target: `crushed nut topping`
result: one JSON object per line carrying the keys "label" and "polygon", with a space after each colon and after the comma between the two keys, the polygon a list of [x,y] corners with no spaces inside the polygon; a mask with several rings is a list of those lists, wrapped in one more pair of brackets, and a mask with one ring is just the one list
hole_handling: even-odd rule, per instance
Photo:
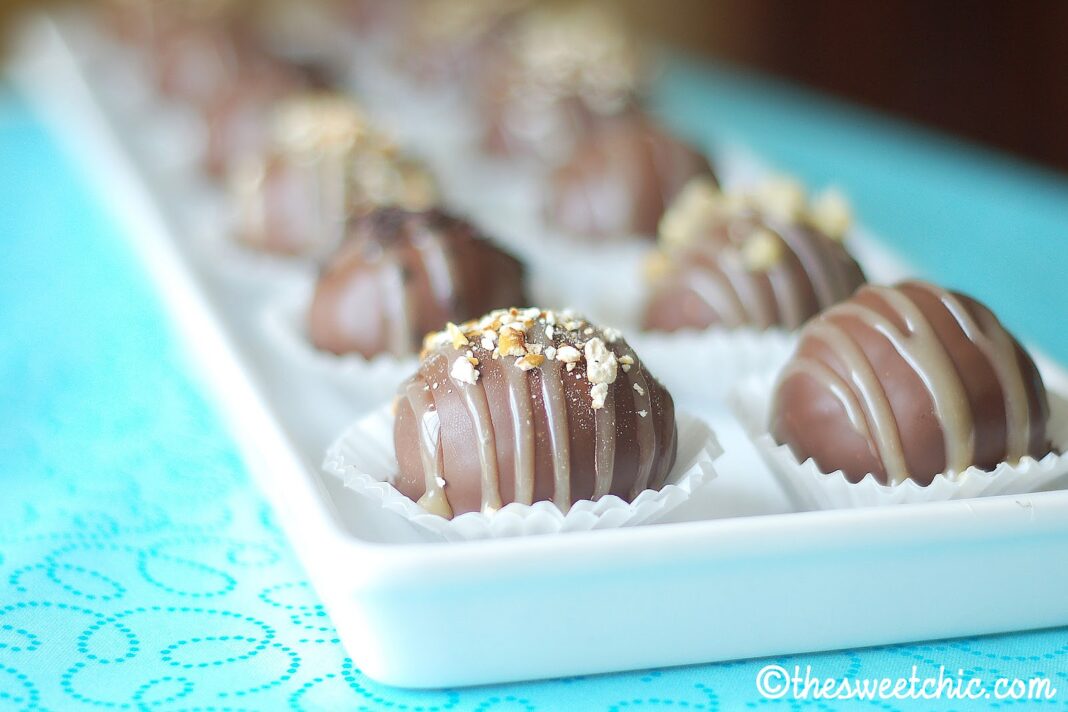
{"label": "crushed nut topping", "polygon": [[587,366],[587,377],[590,382],[596,384],[603,383],[610,384],[616,380],[617,372],[617,362],[615,354],[608,350],[601,338],[594,338],[585,344],[584,350]]}
{"label": "crushed nut topping", "polygon": [[[723,192],[708,178],[694,178],[686,185],[666,211],[659,226],[660,248],[668,252],[691,245],[707,237],[714,228],[725,220],[755,212],[789,223],[807,224],[819,230],[832,239],[841,239],[849,229],[852,218],[848,202],[841,193],[833,189],[825,191],[810,201],[803,186],[795,179],[784,176],[775,176],[747,190],[728,190]],[[671,267],[652,257],[645,266],[646,276],[651,279],[663,276]]]}
{"label": "crushed nut topping", "polygon": [[640,395],[644,395],[645,393],[644,389],[637,383],[633,383],[633,389]]}
{"label": "crushed nut topping", "polygon": [[556,354],[556,359],[567,364],[573,364],[578,362],[582,357],[582,353],[572,346],[568,345],[564,345],[557,349]]}
{"label": "crushed nut topping", "polygon": [[454,348],[458,349],[469,344],[470,342],[458,326],[451,322],[446,323],[446,329],[449,338]]}
{"label": "crushed nut topping", "polygon": [[468,358],[460,356],[453,362],[450,374],[455,380],[472,385],[476,383],[479,376],[479,373]]}
{"label": "crushed nut topping", "polygon": [[746,269],[752,272],[765,272],[780,263],[785,255],[785,247],[781,238],[767,229],[758,229],[745,238],[741,246],[741,260]]}
{"label": "crushed nut topping", "polygon": [[[478,368],[485,359],[514,358],[513,364],[525,373],[552,361],[564,364],[567,373],[572,373],[578,365],[585,365],[584,369],[573,374],[577,380],[588,382],[592,408],[603,408],[610,393],[609,386],[616,381],[619,368],[626,372],[635,364],[635,358],[629,354],[618,357],[608,346],[623,338],[621,332],[611,328],[599,329],[568,309],[558,312],[513,308],[492,312],[480,318],[459,325],[450,323],[440,332],[429,334],[424,341],[425,350],[451,347],[462,354],[451,363],[450,376],[459,383],[476,384],[481,374]],[[541,334],[531,330],[537,323],[543,327]],[[635,390],[644,396],[643,389],[635,384]]]}
{"label": "crushed nut topping", "polygon": [[817,195],[812,203],[809,218],[811,223],[817,228],[833,239],[840,239],[844,238],[852,223],[852,212],[848,201],[842,193],[836,189],[830,188]]}
{"label": "crushed nut topping", "polygon": [[522,356],[526,353],[525,336],[524,332],[511,326],[504,326],[500,332],[498,348],[499,353],[504,356]]}
{"label": "crushed nut topping", "polygon": [[598,383],[591,387],[592,408],[596,410],[604,407],[608,392],[608,383]]}
{"label": "crushed nut topping", "polygon": [[516,364],[522,371],[528,371],[542,365],[546,360],[545,356],[531,353],[526,355],[521,358],[517,359]]}

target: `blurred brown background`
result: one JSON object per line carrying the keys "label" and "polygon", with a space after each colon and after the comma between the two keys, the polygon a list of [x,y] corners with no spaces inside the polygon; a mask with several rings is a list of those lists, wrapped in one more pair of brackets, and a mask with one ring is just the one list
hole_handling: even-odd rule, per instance
{"label": "blurred brown background", "polygon": [[[619,0],[620,9],[630,14],[639,26],[661,39],[694,51],[792,79],[810,86],[1068,171],[1068,0],[630,0]],[[42,4],[34,1],[0,0],[0,18],[9,17],[18,6]]]}

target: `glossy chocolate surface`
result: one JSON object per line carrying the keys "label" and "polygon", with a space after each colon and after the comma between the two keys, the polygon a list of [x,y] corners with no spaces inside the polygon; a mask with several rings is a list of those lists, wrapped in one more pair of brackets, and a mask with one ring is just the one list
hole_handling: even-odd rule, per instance
{"label": "glossy chocolate surface", "polygon": [[938,473],[958,474],[972,465],[989,471],[1002,462],[1014,463],[1027,454],[1039,459],[1051,450],[1046,430],[1050,409],[1041,377],[1031,358],[985,306],[966,296],[915,280],[892,287],[865,286],[852,298],[824,312],[801,331],[798,349],[781,374],[773,398],[770,428],[777,441],[789,445],[800,460],[812,457],[825,473],[841,469],[854,483],[870,473],[881,483],[898,483],[908,479],[927,486]]}
{"label": "glossy chocolate surface", "polygon": [[578,237],[602,239],[632,235],[654,236],[663,212],[690,178],[700,175],[713,176],[709,163],[698,151],[671,135],[643,114],[632,112],[603,122],[575,150],[567,161],[553,172],[546,210],[549,222],[562,231]]}
{"label": "glossy chocolate surface", "polygon": [[525,303],[524,273],[520,262],[482,237],[473,225],[435,209],[415,212],[393,207],[378,209],[350,224],[346,238],[322,270],[308,314],[308,334],[315,347],[338,354],[357,353],[369,358],[381,353],[405,355],[419,351],[424,335],[441,328],[446,322],[460,322],[506,304]]}
{"label": "glossy chocolate surface", "polygon": [[[711,326],[796,329],[821,310],[851,296],[865,281],[864,273],[843,244],[844,217],[834,222],[816,219],[824,214],[809,212],[803,194],[794,194],[791,204],[762,204],[757,195],[722,195],[709,186],[690,185],[662,221],[660,250],[649,263],[650,292],[642,319],[644,329],[663,331],[707,328]],[[711,202],[703,206],[683,204],[703,198],[693,195],[702,190],[710,191],[703,199]]]}
{"label": "glossy chocolate surface", "polygon": [[490,512],[512,502],[552,501],[565,512],[575,501],[613,494],[630,501],[646,488],[661,488],[676,459],[677,439],[673,400],[616,332],[596,328],[578,317],[531,309],[499,312],[431,337],[417,373],[402,384],[398,392],[395,443],[399,465],[396,488],[434,513],[449,517],[469,512]]}

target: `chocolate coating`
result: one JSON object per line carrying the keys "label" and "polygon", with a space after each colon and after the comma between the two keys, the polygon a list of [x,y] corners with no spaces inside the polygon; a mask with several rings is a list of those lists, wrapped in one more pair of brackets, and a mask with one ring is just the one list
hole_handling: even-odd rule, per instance
{"label": "chocolate coating", "polygon": [[547,208],[547,218],[554,226],[573,235],[596,239],[638,234],[653,236],[661,216],[680,189],[692,178],[698,175],[713,176],[708,162],[699,152],[667,133],[646,116],[635,112],[601,122],[565,163],[553,172]]}
{"label": "chocolate coating", "polygon": [[277,65],[265,64],[245,78],[222,91],[204,108],[204,121],[207,129],[204,168],[212,177],[221,178],[232,172],[240,163],[263,153],[270,141],[270,115],[273,105],[287,95],[302,88],[304,84],[300,75]]}
{"label": "chocolate coating", "polygon": [[859,482],[869,472],[881,483],[897,483],[909,478],[926,487],[938,473],[959,473],[971,466],[990,471],[1003,462],[1014,463],[1027,454],[1039,459],[1050,451],[1047,429],[1049,407],[1041,376],[1028,354],[985,306],[967,296],[914,280],[893,287],[864,286],[852,298],[822,313],[801,331],[799,348],[781,373],[773,398],[770,430],[778,442],[789,445],[800,460],[812,457],[823,472],[842,470],[850,481]]}
{"label": "chocolate coating", "polygon": [[325,91],[293,94],[274,108],[267,144],[254,158],[238,162],[230,184],[240,213],[237,238],[253,248],[281,254],[320,257],[341,243],[348,219],[362,215],[381,205],[395,205],[410,209],[426,209],[436,202],[436,184],[421,164],[397,150],[390,139],[371,126],[359,106],[343,96]]}
{"label": "chocolate coating", "polygon": [[484,71],[477,95],[484,124],[483,143],[491,152],[509,155],[529,154],[556,165],[595,128],[598,121],[628,111],[637,101],[643,70],[642,56],[635,38],[612,3],[587,1],[579,3],[540,3],[523,13],[508,31],[501,57]]}
{"label": "chocolate coating", "polygon": [[357,353],[369,358],[381,353],[404,355],[418,351],[424,335],[450,321],[460,322],[506,304],[523,303],[525,297],[523,266],[513,257],[485,240],[471,224],[437,210],[413,211],[392,207],[376,210],[350,224],[348,236],[326,264],[320,276],[308,314],[308,334],[315,347],[338,354]]}
{"label": "chocolate coating", "polygon": [[796,221],[778,219],[753,209],[722,215],[699,240],[680,249],[665,251],[656,266],[642,321],[644,329],[663,331],[703,329],[713,326],[796,329],[821,310],[849,297],[866,280],[862,270],[839,239],[832,239],[816,227]]}
{"label": "chocolate coating", "polygon": [[[674,464],[678,445],[673,402],[666,390],[649,374],[623,339],[578,320],[532,309],[493,314],[432,340],[417,372],[399,387],[394,436],[399,467],[396,488],[431,511],[449,517],[469,512],[492,511],[512,502],[551,501],[565,511],[576,501],[614,494],[630,502],[643,489],[660,489]],[[484,332],[496,333],[490,342]]]}

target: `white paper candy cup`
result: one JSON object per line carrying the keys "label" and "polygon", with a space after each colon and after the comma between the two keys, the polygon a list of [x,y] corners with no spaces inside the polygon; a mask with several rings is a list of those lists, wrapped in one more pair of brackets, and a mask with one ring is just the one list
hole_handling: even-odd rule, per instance
{"label": "white paper candy cup", "polygon": [[338,387],[350,392],[364,404],[371,405],[390,398],[403,380],[415,372],[418,367],[418,360],[415,355],[401,358],[386,354],[367,359],[358,354],[338,355],[315,348],[306,332],[306,313],[311,297],[309,285],[305,284],[279,293],[276,299],[266,306],[261,315],[262,330],[269,343],[290,362],[293,368],[316,379],[329,381]]}
{"label": "white paper candy cup", "polygon": [[768,431],[769,411],[775,376],[766,374],[745,379],[732,394],[732,405],[760,455],[798,506],[811,509],[855,508],[942,501],[990,496],[1030,493],[1048,487],[1068,472],[1068,455],[1063,454],[1068,448],[1068,399],[1049,390],[1051,413],[1049,432],[1055,451],[1038,460],[1027,456],[1015,465],[1003,463],[991,472],[972,467],[952,478],[940,474],[925,488],[910,480],[894,485],[883,485],[869,474],[859,483],[850,483],[841,470],[824,474],[811,458],[801,463],[788,446],[779,444]]}
{"label": "white paper candy cup", "polygon": [[593,530],[645,524],[655,521],[680,504],[715,477],[713,462],[722,451],[711,429],[701,420],[684,412],[677,412],[678,438],[678,458],[665,486],[658,491],[645,490],[630,504],[612,494],[595,501],[578,501],[565,515],[552,502],[540,502],[530,505],[510,503],[492,515],[467,513],[450,520],[428,512],[390,484],[398,469],[393,442],[394,415],[387,405],[369,414],[348,428],[327,451],[323,466],[326,472],[339,478],[347,488],[408,520],[420,528],[448,541],[457,541]]}
{"label": "white paper candy cup", "polygon": [[781,330],[725,329],[714,328],[702,331],[684,331],[669,333],[645,332],[628,333],[627,341],[641,357],[643,365],[678,399],[692,403],[697,400],[725,402],[738,381],[753,375],[778,371],[792,353],[797,341],[797,334]]}

